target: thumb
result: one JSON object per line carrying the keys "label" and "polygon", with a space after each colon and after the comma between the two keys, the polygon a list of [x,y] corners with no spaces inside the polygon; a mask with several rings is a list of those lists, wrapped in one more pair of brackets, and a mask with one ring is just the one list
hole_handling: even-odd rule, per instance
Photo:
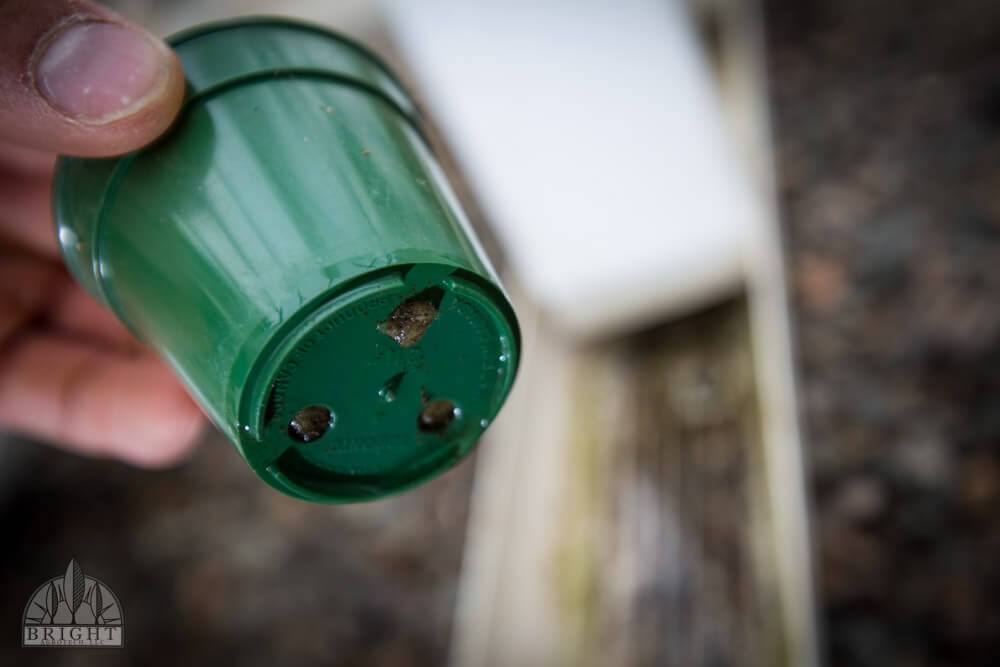
{"label": "thumb", "polygon": [[0,139],[32,148],[80,156],[109,156],[134,150],[152,141],[168,127],[180,108],[184,92],[184,82],[180,64],[171,50],[155,36],[107,9],[86,1],[68,0],[4,0],[0,2]]}

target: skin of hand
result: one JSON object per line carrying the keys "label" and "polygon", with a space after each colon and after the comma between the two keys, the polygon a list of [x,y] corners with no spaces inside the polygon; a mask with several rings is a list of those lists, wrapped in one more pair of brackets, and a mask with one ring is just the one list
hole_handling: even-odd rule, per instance
{"label": "skin of hand", "polygon": [[184,90],[183,72],[175,55],[161,40],[104,7],[76,0],[0,0],[0,429],[44,440],[79,453],[120,459],[141,466],[162,466],[180,460],[191,448],[205,424],[205,418],[167,367],[73,282],[60,260],[51,217],[50,194],[55,155],[106,156],[124,153],[148,144],[166,130],[180,109]]}

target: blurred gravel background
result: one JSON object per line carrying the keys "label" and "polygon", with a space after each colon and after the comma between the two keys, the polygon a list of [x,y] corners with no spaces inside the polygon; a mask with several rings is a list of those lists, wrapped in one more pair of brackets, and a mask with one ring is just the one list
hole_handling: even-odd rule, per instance
{"label": "blurred gravel background", "polygon": [[[390,499],[352,506],[323,506],[288,498],[261,483],[227,442],[213,432],[189,463],[168,472],[143,472],[116,463],[83,459],[29,443],[3,442],[9,456],[16,457],[17,475],[9,477],[0,511],[4,547],[0,552],[0,590],[7,591],[0,607],[0,665],[288,665],[443,665],[446,658],[465,528],[473,458],[426,485]],[[23,608],[36,586],[63,571],[74,556],[87,574],[103,581],[117,593],[125,610],[126,650],[22,649],[18,638]]]}
{"label": "blurred gravel background", "polygon": [[771,0],[765,3],[778,168],[799,339],[798,361],[812,467],[821,592],[831,666],[1000,665],[1000,195],[1000,2],[896,2]]}

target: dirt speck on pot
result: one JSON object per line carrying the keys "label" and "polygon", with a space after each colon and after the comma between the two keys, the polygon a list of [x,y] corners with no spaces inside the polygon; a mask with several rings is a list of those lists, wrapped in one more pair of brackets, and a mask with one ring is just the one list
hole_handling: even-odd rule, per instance
{"label": "dirt speck on pot", "polygon": [[438,314],[438,310],[430,301],[418,300],[408,300],[399,305],[388,318],[377,325],[378,329],[393,339],[402,347],[408,347],[419,341]]}

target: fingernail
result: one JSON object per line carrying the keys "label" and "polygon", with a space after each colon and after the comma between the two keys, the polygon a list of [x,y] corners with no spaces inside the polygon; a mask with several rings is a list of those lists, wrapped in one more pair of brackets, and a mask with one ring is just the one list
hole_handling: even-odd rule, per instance
{"label": "fingernail", "polygon": [[36,87],[49,103],[63,114],[83,122],[101,124],[128,115],[141,107],[145,99],[159,87],[168,75],[169,64],[166,49],[144,32],[109,22],[88,21],[71,23],[43,41],[43,49],[37,57],[34,71]]}

